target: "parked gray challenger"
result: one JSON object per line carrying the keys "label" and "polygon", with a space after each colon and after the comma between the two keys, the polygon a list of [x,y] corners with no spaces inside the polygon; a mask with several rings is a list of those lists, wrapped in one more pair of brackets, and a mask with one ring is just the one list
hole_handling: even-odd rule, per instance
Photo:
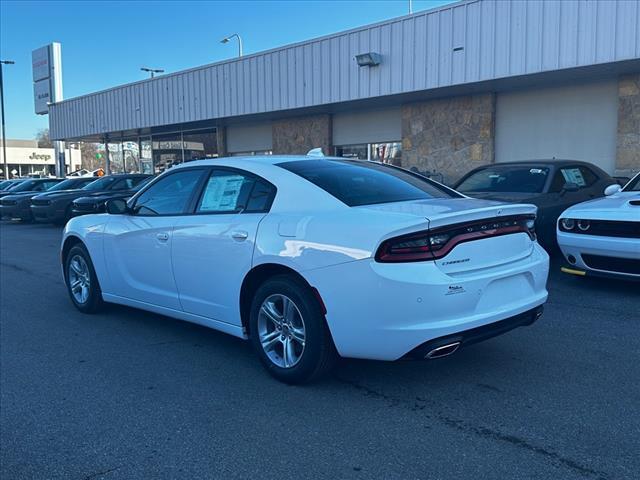
{"label": "parked gray challenger", "polygon": [[142,174],[116,174],[98,178],[81,189],[55,192],[47,192],[36,196],[31,199],[31,210],[33,217],[36,221],[46,222],[60,224],[66,223],[73,215],[72,208],[72,204],[75,199],[82,197],[102,195],[106,193],[121,190],[130,190],[150,175]]}
{"label": "parked gray challenger", "polygon": [[560,214],[570,206],[588,200],[604,196],[605,187],[619,182],[591,163],[579,161],[553,159],[510,162],[488,165],[477,168],[466,174],[453,188],[470,197],[514,203],[529,203],[537,206],[536,233],[541,244],[549,250],[556,248],[556,223]]}
{"label": "parked gray challenger", "polygon": [[0,199],[0,216],[25,221],[32,221],[33,217],[31,209],[31,199],[39,194],[72,190],[79,189],[96,180],[96,177],[72,177],[62,181],[60,181],[49,188],[44,192],[18,192],[10,191],[9,194]]}

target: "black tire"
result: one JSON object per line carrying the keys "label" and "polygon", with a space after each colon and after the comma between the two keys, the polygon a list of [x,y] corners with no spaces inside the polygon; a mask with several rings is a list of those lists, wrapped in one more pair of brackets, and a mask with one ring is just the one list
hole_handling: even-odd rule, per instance
{"label": "black tire", "polygon": [[[103,302],[101,290],[98,281],[90,256],[84,245],[79,244],[72,247],[68,253],[65,260],[64,271],[65,282],[70,299],[77,309],[84,313],[90,314],[99,311],[103,306]],[[72,291],[71,278],[75,274],[70,271],[72,262],[78,257],[81,257],[85,264],[88,270],[88,293],[86,300],[82,301],[77,298]]]}
{"label": "black tire", "polygon": [[[330,371],[338,356],[325,320],[321,305],[309,287],[293,275],[278,275],[267,280],[259,287],[253,299],[250,312],[250,340],[261,362],[268,372],[278,380],[288,384],[298,384],[305,383],[318,379]],[[261,343],[259,325],[260,311],[264,301],[275,296],[285,296],[293,302],[303,320],[305,334],[304,346],[297,362],[292,366],[285,368],[276,364],[268,355]]]}

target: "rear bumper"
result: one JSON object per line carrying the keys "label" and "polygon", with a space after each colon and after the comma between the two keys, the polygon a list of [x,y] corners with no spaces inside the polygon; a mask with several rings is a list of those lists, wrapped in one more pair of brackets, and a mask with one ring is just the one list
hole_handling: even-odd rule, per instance
{"label": "rear bumper", "polygon": [[[633,238],[627,238],[574,234],[558,231],[557,235],[559,246],[568,264],[568,268],[562,269],[566,273],[572,273],[576,275],[586,275],[612,278],[633,279],[640,279],[640,274],[629,271],[622,271],[625,267],[620,268],[620,264],[640,262],[640,240]],[[609,266],[604,266],[607,262],[602,259],[610,258]],[[595,257],[599,257],[598,261],[589,261]]]}
{"label": "rear bumper", "polygon": [[[305,272],[305,276],[311,285],[318,289],[327,309],[326,319],[338,352],[345,357],[385,360],[398,360],[428,342],[441,340],[516,317],[525,324],[529,321],[527,315],[546,302],[548,294],[546,288],[550,259],[544,250],[535,242],[530,256],[490,268],[483,268],[466,273],[446,274],[433,262],[418,262],[407,264],[381,264],[368,259]],[[488,328],[496,335],[506,332],[500,326]]]}
{"label": "rear bumper", "polygon": [[440,347],[453,344],[459,344],[458,349],[501,335],[518,327],[531,325],[541,317],[543,312],[543,305],[535,308],[509,318],[482,326],[467,330],[454,334],[434,339],[426,342],[406,354],[403,358],[410,359],[425,359],[432,352]]}

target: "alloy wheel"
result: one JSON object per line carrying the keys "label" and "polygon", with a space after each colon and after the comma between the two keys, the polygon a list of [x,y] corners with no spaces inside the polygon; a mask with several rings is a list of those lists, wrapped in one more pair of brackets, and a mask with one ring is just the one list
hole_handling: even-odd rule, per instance
{"label": "alloy wheel", "polygon": [[84,258],[80,255],[75,255],[69,260],[68,275],[69,287],[72,294],[77,303],[82,304],[86,303],[89,298],[91,283],[89,268]]}
{"label": "alloy wheel", "polygon": [[296,365],[302,357],[304,351],[306,334],[304,320],[296,304],[287,296],[280,294],[272,294],[263,301],[258,314],[258,332],[260,343],[264,352],[272,363],[281,368],[290,368]]}

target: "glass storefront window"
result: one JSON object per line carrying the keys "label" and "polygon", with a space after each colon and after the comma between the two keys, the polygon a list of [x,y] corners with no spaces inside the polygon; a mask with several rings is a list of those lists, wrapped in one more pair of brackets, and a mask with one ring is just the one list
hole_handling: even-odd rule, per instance
{"label": "glass storefront window", "polygon": [[174,133],[172,134],[159,135],[153,136],[152,145],[152,156],[155,173],[160,173],[170,168],[174,165],[182,163],[183,159],[182,144],[182,133]]}
{"label": "glass storefront window", "polygon": [[370,144],[370,159],[384,163],[388,163],[397,166],[401,166],[401,160],[402,146],[401,142],[389,142],[387,143],[380,143]]}
{"label": "glass storefront window", "polygon": [[274,151],[270,150],[263,150],[261,151],[256,151],[238,152],[234,152],[230,153],[230,156],[245,156],[266,155],[272,155]]}
{"label": "glass storefront window", "polygon": [[335,155],[339,157],[349,158],[354,159],[360,159],[364,160],[368,159],[368,144],[358,144],[360,145],[355,145],[335,146]]}
{"label": "glass storefront window", "polygon": [[183,144],[184,160],[185,162],[198,159],[210,158],[214,158],[218,156],[216,131],[213,129],[211,130],[195,131],[183,132]]}
{"label": "glass storefront window", "polygon": [[124,173],[124,167],[122,145],[121,141],[114,141],[110,140],[107,145],[109,155],[110,163],[110,172],[113,174]]}
{"label": "glass storefront window", "polygon": [[385,143],[379,143],[361,144],[338,146],[335,147],[335,155],[340,157],[347,158],[367,160],[378,161],[384,163],[389,163],[397,166],[401,166],[401,160],[402,146],[401,142],[387,142]]}
{"label": "glass storefront window", "polygon": [[124,139],[122,142],[121,147],[123,159],[123,168],[126,173],[140,173],[140,154],[138,140],[137,138],[132,138],[130,139]]}
{"label": "glass storefront window", "polygon": [[140,172],[146,174],[154,174],[152,151],[152,143],[150,137],[140,139]]}

